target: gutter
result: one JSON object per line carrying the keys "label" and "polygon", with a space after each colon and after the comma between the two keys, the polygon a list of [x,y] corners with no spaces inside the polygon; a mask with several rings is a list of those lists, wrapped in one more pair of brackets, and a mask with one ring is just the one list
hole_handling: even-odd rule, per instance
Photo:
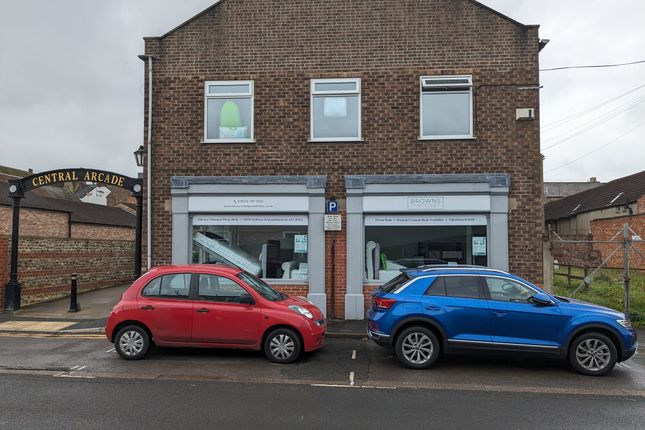
{"label": "gutter", "polygon": [[146,234],[147,244],[146,248],[147,260],[147,270],[149,271],[152,266],[152,258],[151,245],[152,247],[151,220],[152,209],[151,202],[151,193],[152,161],[152,107],[153,85],[153,61],[154,57],[150,55],[139,55],[138,58],[145,62],[147,59],[148,73],[148,110],[147,133],[147,142],[146,146],[147,152],[146,156],[147,162],[147,173],[146,180],[147,194],[146,199],[147,209],[146,213],[147,217],[147,230]]}

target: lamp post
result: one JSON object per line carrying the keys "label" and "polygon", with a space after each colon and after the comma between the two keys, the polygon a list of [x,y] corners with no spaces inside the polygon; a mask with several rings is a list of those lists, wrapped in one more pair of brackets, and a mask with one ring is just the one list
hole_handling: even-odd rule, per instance
{"label": "lamp post", "polygon": [[[134,188],[134,195],[136,199],[136,222],[135,245],[135,278],[139,278],[141,275],[142,240],[142,197],[143,199],[142,186],[138,183]],[[138,167],[142,167],[144,162],[144,148],[142,144],[134,153],[135,160]]]}

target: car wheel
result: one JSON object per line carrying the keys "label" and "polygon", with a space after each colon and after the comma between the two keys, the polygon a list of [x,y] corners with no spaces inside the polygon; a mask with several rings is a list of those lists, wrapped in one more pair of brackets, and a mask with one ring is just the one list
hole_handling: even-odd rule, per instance
{"label": "car wheel", "polygon": [[437,361],[440,351],[440,345],[438,339],[432,331],[424,327],[418,326],[414,326],[403,331],[397,338],[395,348],[396,355],[399,361],[406,367],[416,369],[423,369],[431,367]]}
{"label": "car wheel", "polygon": [[123,328],[118,332],[115,338],[115,349],[122,358],[129,360],[141,360],[146,354],[150,346],[150,338],[146,330],[139,326],[131,325]]}
{"label": "car wheel", "polygon": [[267,336],[264,343],[264,350],[267,357],[271,362],[282,364],[286,364],[294,362],[300,355],[302,351],[302,345],[299,337],[293,330],[287,329],[276,329]]}
{"label": "car wheel", "polygon": [[606,336],[600,333],[594,332],[590,332],[577,337],[571,344],[569,350],[569,361],[573,368],[578,372],[585,375],[600,376],[608,374],[614,367],[617,361],[617,349],[613,342]]}

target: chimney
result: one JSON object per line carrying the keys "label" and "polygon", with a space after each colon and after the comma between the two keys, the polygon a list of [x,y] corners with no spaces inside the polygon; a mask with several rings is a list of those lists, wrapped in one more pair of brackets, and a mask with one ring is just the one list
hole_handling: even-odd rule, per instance
{"label": "chimney", "polygon": [[598,183],[597,177],[591,177],[589,181],[591,183]]}

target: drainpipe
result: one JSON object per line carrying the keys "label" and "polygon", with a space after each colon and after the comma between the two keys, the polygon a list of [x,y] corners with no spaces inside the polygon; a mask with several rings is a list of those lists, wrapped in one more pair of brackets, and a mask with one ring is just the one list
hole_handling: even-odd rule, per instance
{"label": "drainpipe", "polygon": [[152,158],[152,106],[153,84],[153,56],[147,55],[139,55],[138,58],[145,62],[147,59],[148,73],[148,110],[147,133],[147,152],[146,156],[147,160],[147,175],[146,179],[147,195],[147,250],[147,270],[149,271],[152,266],[152,254],[151,213],[152,215],[151,196]]}

